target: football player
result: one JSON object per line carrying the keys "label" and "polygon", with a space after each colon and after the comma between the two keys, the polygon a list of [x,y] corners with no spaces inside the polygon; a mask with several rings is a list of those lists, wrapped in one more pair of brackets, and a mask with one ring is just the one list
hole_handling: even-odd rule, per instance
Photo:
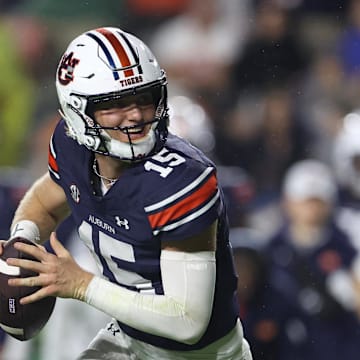
{"label": "football player", "polygon": [[[40,244],[49,238],[54,253],[47,252],[44,247],[18,244],[19,249],[36,257],[40,262],[12,259],[8,260],[8,264],[34,270],[39,276],[9,281],[12,286],[41,286],[40,290],[22,299],[23,304],[34,302],[46,296],[54,296],[78,299],[110,315],[114,320],[98,333],[94,340],[77,359],[251,359],[251,354],[243,333],[238,313],[236,295],[237,282],[228,237],[228,226],[222,191],[218,188],[215,165],[203,153],[182,139],[168,132],[167,83],[165,73],[147,46],[136,37],[117,28],[107,27],[88,31],[75,38],[69,45],[58,66],[56,77],[56,85],[63,118],[58,124],[52,136],[49,148],[49,171],[34,183],[22,200],[13,219],[11,237],[22,236]],[[102,277],[96,276],[81,268],[58,240],[54,231],[58,225],[71,212],[81,238],[94,255],[101,270]]]}

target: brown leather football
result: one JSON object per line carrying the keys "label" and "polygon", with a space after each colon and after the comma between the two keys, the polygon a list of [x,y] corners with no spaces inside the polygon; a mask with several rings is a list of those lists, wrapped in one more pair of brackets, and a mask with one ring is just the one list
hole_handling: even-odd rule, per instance
{"label": "brown leather football", "polygon": [[33,338],[45,326],[51,315],[55,305],[56,297],[47,297],[30,304],[22,305],[18,302],[21,298],[37,291],[40,287],[12,287],[8,285],[8,279],[20,277],[28,277],[36,275],[34,272],[14,266],[9,266],[6,262],[6,258],[21,258],[39,261],[25,253],[20,252],[14,248],[13,244],[18,241],[34,245],[32,242],[24,238],[17,237],[9,241],[5,244],[3,253],[0,258],[0,326],[6,333],[19,340],[23,341]]}

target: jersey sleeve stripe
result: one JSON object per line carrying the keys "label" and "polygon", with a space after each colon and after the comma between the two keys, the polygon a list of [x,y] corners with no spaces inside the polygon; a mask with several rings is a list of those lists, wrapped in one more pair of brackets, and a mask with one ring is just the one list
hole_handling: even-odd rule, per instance
{"label": "jersey sleeve stripe", "polygon": [[48,157],[48,168],[51,173],[58,179],[60,178],[59,171],[59,167],[56,160],[56,153],[53,144],[53,137],[51,137],[49,146]]}
{"label": "jersey sleeve stripe", "polygon": [[48,168],[48,169],[53,175],[56,179],[60,179],[60,175],[53,170],[49,165]]}
{"label": "jersey sleeve stripe", "polygon": [[212,198],[216,192],[217,188],[217,182],[215,174],[214,174],[204,182],[197,190],[193,192],[188,196],[172,205],[156,213],[149,215],[148,218],[152,228],[157,228],[162,227],[169,223],[181,218],[190,213],[195,209],[208,202],[209,198]]}
{"label": "jersey sleeve stripe", "polygon": [[213,167],[207,167],[202,174],[191,183],[187,186],[173,195],[157,203],[145,207],[145,211],[148,213],[155,211],[158,209],[163,208],[168,205],[174,202],[186,194],[190,192],[202,183],[209,175],[213,170]]}
{"label": "jersey sleeve stripe", "polygon": [[48,159],[49,165],[53,170],[57,172],[58,170],[58,166],[56,160],[50,152],[49,151],[49,155]]}
{"label": "jersey sleeve stripe", "polygon": [[207,204],[196,211],[185,217],[177,221],[162,227],[162,228],[155,229],[153,230],[153,234],[154,236],[158,235],[161,231],[168,231],[173,230],[185,224],[190,222],[199,217],[205,213],[214,206],[214,205],[219,198],[220,194],[218,189],[215,195]]}
{"label": "jersey sleeve stripe", "polygon": [[57,156],[53,145],[53,134],[50,139],[49,146],[49,153],[51,153],[51,154],[54,158],[55,160]]}
{"label": "jersey sleeve stripe", "polygon": [[56,178],[59,178],[58,170],[59,171],[58,165],[56,159],[56,154],[53,147],[53,140],[51,137],[50,142],[50,143],[48,151],[48,168],[51,173],[53,173]]}

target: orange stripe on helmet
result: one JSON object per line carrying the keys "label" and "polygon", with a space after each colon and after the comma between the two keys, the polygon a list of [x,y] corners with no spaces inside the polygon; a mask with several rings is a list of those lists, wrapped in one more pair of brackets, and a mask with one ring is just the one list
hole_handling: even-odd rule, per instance
{"label": "orange stripe on helmet", "polygon": [[[110,43],[113,47],[123,67],[131,66],[131,63],[127,54],[124,48],[120,42],[112,32],[107,29],[103,28],[100,28],[95,31],[97,31],[103,35]],[[126,77],[135,75],[132,69],[126,69],[128,70],[124,70],[124,74]]]}
{"label": "orange stripe on helmet", "polygon": [[217,189],[217,181],[215,175],[212,175],[200,188],[189,196],[179,202],[168,208],[164,210],[154,214],[148,216],[149,221],[153,229],[156,228],[161,227],[185,215],[205,202],[210,199]]}

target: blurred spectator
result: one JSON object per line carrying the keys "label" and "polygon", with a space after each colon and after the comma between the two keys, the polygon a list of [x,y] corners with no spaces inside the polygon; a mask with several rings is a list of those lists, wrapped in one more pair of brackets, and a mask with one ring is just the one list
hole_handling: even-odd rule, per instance
{"label": "blurred spectator", "polygon": [[213,122],[207,112],[202,105],[193,99],[187,96],[178,96],[169,97],[168,102],[170,119],[169,130],[174,133],[186,139],[194,145],[201,149],[207,156],[212,157],[215,145],[215,140],[213,132]]}
{"label": "blurred spectator", "polygon": [[258,244],[256,244],[256,239],[251,239],[251,243],[247,244],[239,239],[232,239],[232,244],[234,251],[235,264],[238,275],[238,288],[241,317],[245,334],[249,340],[251,347],[254,359],[259,360],[280,360],[284,359],[299,360],[305,360],[306,357],[299,356],[305,337],[305,327],[298,315],[296,306],[288,299],[274,286],[270,283],[269,270],[266,260],[266,255]]}
{"label": "blurred spectator", "polygon": [[151,0],[125,0],[126,6],[129,13],[129,17],[126,22],[127,27],[130,32],[134,32],[146,40],[151,38],[150,32],[155,28],[165,21],[184,12],[186,8],[191,0],[159,0],[155,1]]}
{"label": "blurred spectator", "polygon": [[282,180],[286,170],[293,163],[308,156],[308,145],[311,140],[307,131],[299,120],[291,93],[284,89],[274,89],[265,94],[263,121],[262,145],[260,151],[260,158],[262,159],[257,166],[256,173],[257,178],[260,189],[272,192],[280,192]]}
{"label": "blurred spectator", "polygon": [[225,111],[222,120],[215,122],[215,140],[216,147],[215,156],[220,163],[227,166],[239,166],[254,174],[252,166],[257,165],[253,163],[259,160],[259,150],[261,146],[261,136],[263,129],[264,97],[258,94],[251,94],[251,95],[239,97],[236,104]]}
{"label": "blurred spectator", "polygon": [[312,156],[322,160],[327,163],[331,163],[331,154],[335,138],[342,125],[342,119],[351,107],[350,95],[345,84],[346,80],[338,56],[331,51],[329,52],[322,52],[314,56],[311,64],[308,69],[304,74],[300,87],[300,91],[296,99],[296,104],[301,120],[311,135],[311,140],[309,147]]}
{"label": "blurred spectator", "polygon": [[[46,23],[37,17],[29,15],[22,15],[17,13],[13,13],[6,18],[6,25],[11,33],[19,55],[28,78],[31,79],[33,85],[32,90],[31,99],[33,108],[31,124],[36,126],[47,115],[49,111],[55,111],[57,104],[55,101],[56,97],[56,92],[53,85],[54,81],[53,70],[56,66],[54,52],[55,45]],[[33,131],[33,127],[29,127],[28,134],[32,135]]]}
{"label": "blurred spectator", "polygon": [[263,0],[258,2],[255,11],[254,24],[250,35],[241,54],[239,54],[237,63],[233,67],[232,85],[238,92],[245,93],[255,90],[261,90],[269,86],[282,86],[289,89],[299,77],[307,64],[305,52],[297,38],[298,34],[293,30],[296,28],[295,21],[291,16],[290,12],[274,0]]}
{"label": "blurred spectator", "polygon": [[237,166],[217,166],[218,180],[224,193],[229,222],[231,228],[246,227],[248,226],[248,215],[255,197],[255,190],[254,183],[250,176],[241,168]]}
{"label": "blurred spectator", "polygon": [[189,95],[198,101],[203,99],[207,106],[211,108],[210,114],[212,117],[212,111],[216,110],[221,97],[227,95],[226,89],[229,82],[229,71],[240,51],[248,33],[249,1],[225,0],[208,0],[205,7],[203,0],[190,0],[188,5],[182,13],[159,26],[151,40],[151,46],[160,63],[166,70],[171,83],[170,94],[181,95]]}
{"label": "blurred spectator", "polygon": [[269,241],[266,252],[272,267],[271,283],[286,297],[289,302],[297,306],[305,327],[305,341],[301,347],[301,354],[296,348],[283,359],[292,359],[300,353],[300,359],[313,360],[329,360],[343,358],[349,360],[357,360],[360,347],[358,340],[360,329],[357,305],[358,305],[357,281],[354,267],[358,261],[356,249],[351,245],[348,237],[334,222],[334,215],[337,193],[336,183],[329,168],[321,162],[314,160],[305,160],[292,166],[287,172],[284,183],[283,192],[284,225]]}
{"label": "blurred spectator", "polygon": [[345,80],[344,85],[347,96],[349,96],[352,102],[352,107],[359,107],[360,105],[359,91],[358,91],[360,84],[360,54],[359,50],[360,38],[360,0],[350,0],[347,9],[347,22],[343,25],[343,30],[338,40],[338,55],[341,61],[343,71],[345,75]]}
{"label": "blurred spectator", "polygon": [[267,91],[262,97],[258,96],[241,98],[234,110],[230,112],[216,132],[216,156],[222,165],[241,166],[254,180],[258,199],[278,199],[280,191],[282,178],[287,168],[293,163],[308,156],[308,144],[311,140],[306,129],[297,117],[292,96],[283,88],[274,88]]}
{"label": "blurred spectator", "polygon": [[339,204],[337,214],[337,220],[341,228],[350,236],[353,246],[360,251],[360,140],[360,113],[355,111],[346,115],[343,120],[343,125],[338,135],[335,140],[332,154],[332,161],[340,191],[339,192]]}
{"label": "blurred spectator", "polygon": [[9,27],[3,16],[0,20],[0,66],[1,70],[0,89],[0,166],[17,166],[23,161],[26,154],[27,140],[28,132],[31,127],[33,112],[33,107],[35,101],[33,87],[34,85],[26,68],[25,58],[22,58],[21,47],[17,41],[17,36]]}
{"label": "blurred spectator", "polygon": [[345,26],[343,34],[339,40],[339,55],[342,61],[343,68],[346,74],[351,76],[352,75],[359,76],[360,72],[360,55],[359,51],[360,33],[360,0],[351,0],[349,3],[346,14],[347,18],[347,22]]}

